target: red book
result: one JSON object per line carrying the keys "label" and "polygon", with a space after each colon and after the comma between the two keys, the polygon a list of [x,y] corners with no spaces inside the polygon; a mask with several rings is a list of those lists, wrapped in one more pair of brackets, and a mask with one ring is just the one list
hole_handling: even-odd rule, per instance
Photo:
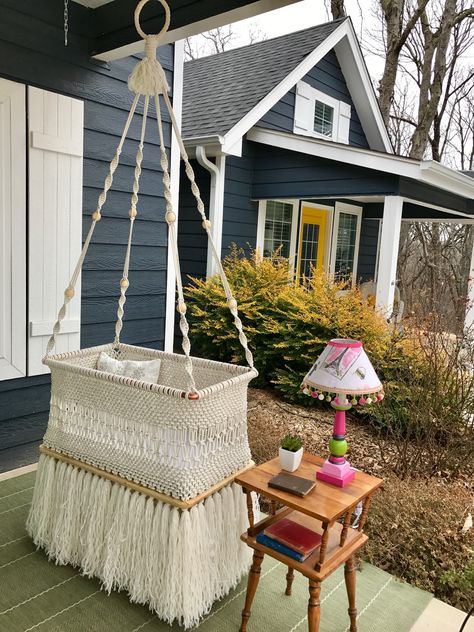
{"label": "red book", "polygon": [[293,521],[287,518],[284,518],[265,529],[263,533],[267,536],[296,551],[307,557],[321,544],[321,536],[317,533],[308,528]]}

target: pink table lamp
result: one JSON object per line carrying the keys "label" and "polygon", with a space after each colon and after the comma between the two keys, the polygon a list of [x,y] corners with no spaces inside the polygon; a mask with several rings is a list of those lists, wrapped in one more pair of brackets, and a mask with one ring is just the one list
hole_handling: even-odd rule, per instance
{"label": "pink table lamp", "polygon": [[329,341],[326,347],[304,379],[302,386],[303,393],[319,399],[328,401],[336,411],[332,438],[329,444],[330,455],[317,474],[317,479],[342,487],[350,483],[356,474],[345,457],[348,447],[345,437],[346,431],[346,412],[354,405],[366,405],[383,399],[383,387],[360,341],[345,339],[334,339]]}

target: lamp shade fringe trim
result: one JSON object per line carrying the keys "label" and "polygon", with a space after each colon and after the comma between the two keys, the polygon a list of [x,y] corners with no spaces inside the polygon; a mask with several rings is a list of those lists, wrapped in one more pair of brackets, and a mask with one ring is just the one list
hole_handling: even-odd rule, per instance
{"label": "lamp shade fringe trim", "polygon": [[71,564],[80,568],[85,576],[99,578],[105,591],[126,590],[131,601],[148,606],[157,616],[170,624],[176,620],[186,629],[197,625],[201,617],[211,610],[213,602],[227,594],[249,570],[252,551],[242,543],[239,536],[248,526],[245,496],[238,485],[231,483],[188,510],[181,510],[74,466],[42,454],[39,461],[37,480],[27,524],[27,530],[37,547],[43,548],[51,559],[60,565]]}

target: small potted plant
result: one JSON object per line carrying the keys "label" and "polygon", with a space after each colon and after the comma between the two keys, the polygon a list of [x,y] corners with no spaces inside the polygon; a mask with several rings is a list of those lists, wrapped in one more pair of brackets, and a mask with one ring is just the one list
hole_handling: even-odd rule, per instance
{"label": "small potted plant", "polygon": [[292,472],[298,469],[302,459],[303,451],[302,441],[299,437],[291,435],[286,435],[282,441],[279,450],[279,455],[281,468],[286,471]]}

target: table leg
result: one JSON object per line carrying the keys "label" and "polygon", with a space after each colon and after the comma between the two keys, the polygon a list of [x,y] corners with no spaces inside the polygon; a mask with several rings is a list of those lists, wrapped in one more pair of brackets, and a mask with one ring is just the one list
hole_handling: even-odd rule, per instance
{"label": "table leg", "polygon": [[308,628],[309,632],[319,632],[320,616],[320,600],[321,582],[312,580],[309,580],[309,590],[310,596],[308,606]]}
{"label": "table leg", "polygon": [[355,556],[353,555],[346,561],[344,573],[347,593],[349,605],[348,612],[350,619],[350,632],[357,632],[357,628],[356,589],[356,567]]}
{"label": "table leg", "polygon": [[292,585],[294,577],[294,570],[292,567],[288,567],[288,571],[286,575],[286,580],[287,582],[285,594],[289,596],[291,595],[292,591]]}
{"label": "table leg", "polygon": [[248,620],[251,614],[251,607],[253,600],[260,578],[261,566],[264,556],[264,554],[257,550],[254,550],[253,560],[248,579],[246,598],[244,608],[242,612],[242,620],[240,630],[240,632],[246,632]]}
{"label": "table leg", "polygon": [[249,531],[253,528],[255,523],[253,507],[253,500],[251,495],[251,491],[244,488],[243,489],[244,493],[246,494],[246,498],[248,515],[249,527]]}

